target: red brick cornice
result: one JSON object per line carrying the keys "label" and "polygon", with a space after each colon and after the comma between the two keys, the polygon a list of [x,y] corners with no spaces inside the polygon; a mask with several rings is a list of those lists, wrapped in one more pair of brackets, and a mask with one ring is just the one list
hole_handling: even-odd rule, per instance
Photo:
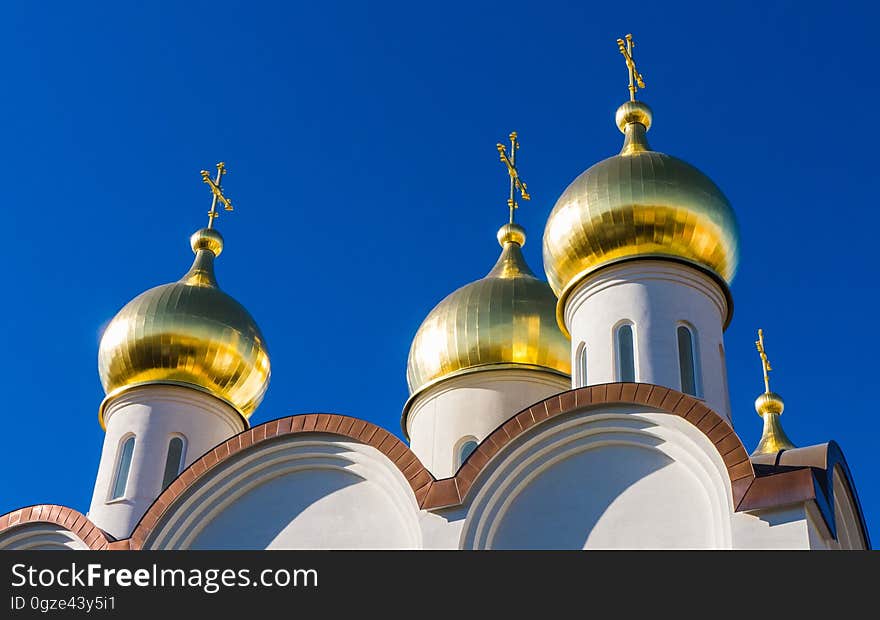
{"label": "red brick cornice", "polygon": [[21,508],[0,516],[0,533],[16,527],[34,523],[46,523],[58,525],[71,533],[81,540],[92,550],[104,550],[115,540],[90,521],[87,517],[76,510],[59,505],[49,505],[43,504]]}

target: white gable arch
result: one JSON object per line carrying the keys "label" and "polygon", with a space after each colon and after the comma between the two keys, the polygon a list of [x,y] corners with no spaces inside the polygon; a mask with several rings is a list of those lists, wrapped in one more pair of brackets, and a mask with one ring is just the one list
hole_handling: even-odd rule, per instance
{"label": "white gable arch", "polygon": [[733,511],[729,478],[725,464],[712,442],[698,429],[680,417],[636,405],[593,408],[557,417],[531,428],[499,452],[480,475],[471,494],[460,546],[467,548],[731,548],[730,516]]}
{"label": "white gable arch", "polygon": [[374,447],[327,434],[311,433],[285,436],[232,456],[200,478],[165,512],[145,543],[144,548],[180,549],[365,548],[421,548],[421,536],[418,524],[418,507],[411,487],[401,472],[387,457]]}

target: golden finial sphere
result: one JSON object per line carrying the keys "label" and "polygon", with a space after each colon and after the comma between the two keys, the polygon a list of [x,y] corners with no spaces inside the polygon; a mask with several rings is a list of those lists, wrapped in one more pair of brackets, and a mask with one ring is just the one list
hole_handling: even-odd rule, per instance
{"label": "golden finial sphere", "polygon": [[768,413],[782,414],[784,407],[784,402],[781,396],[774,392],[767,392],[760,395],[755,402],[755,408],[758,414],[762,416]]}
{"label": "golden finial sphere", "polygon": [[522,247],[525,243],[526,237],[524,228],[515,223],[510,223],[501,227],[497,233],[497,237],[499,244],[503,247],[508,243],[514,243]]}
{"label": "golden finial sphere", "polygon": [[193,252],[196,253],[200,250],[207,250],[213,253],[215,257],[219,256],[223,249],[223,237],[216,229],[202,228],[191,235],[190,242]]}
{"label": "golden finial sphere", "polygon": [[642,101],[627,101],[617,109],[615,117],[616,123],[621,132],[625,132],[626,125],[633,123],[638,123],[644,126],[646,130],[650,129],[652,122],[652,112],[650,107]]}

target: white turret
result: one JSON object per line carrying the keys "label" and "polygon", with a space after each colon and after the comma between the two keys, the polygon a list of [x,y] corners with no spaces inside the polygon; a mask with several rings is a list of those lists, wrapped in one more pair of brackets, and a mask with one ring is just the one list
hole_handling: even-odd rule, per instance
{"label": "white turret", "polygon": [[559,297],[557,316],[560,326],[571,336],[573,387],[609,382],[638,382],[662,385],[703,398],[709,407],[731,419],[722,334],[733,312],[728,286],[737,264],[738,234],[732,208],[718,187],[696,168],[676,158],[649,149],[645,136],[652,119],[650,108],[641,102],[629,101],[617,111],[617,123],[626,138],[621,153],[596,164],[576,178],[557,201],[545,227],[543,253],[548,280]]}
{"label": "white turret", "polygon": [[247,420],[263,398],[270,378],[270,364],[263,336],[247,310],[218,287],[214,274],[214,260],[223,250],[223,237],[212,227],[218,198],[225,202],[219,183],[225,168],[220,163],[216,181],[202,173],[216,194],[208,228],[197,231],[190,239],[196,257],[190,270],[179,281],[149,289],[125,305],[107,326],[99,347],[99,374],[107,395],[100,407],[99,419],[106,434],[89,516],[95,524],[119,539],[128,536],[149,506],[186,466],[220,443],[247,428]]}
{"label": "white turret", "polygon": [[439,303],[424,320],[413,341],[409,354],[407,374],[411,395],[403,411],[402,426],[410,439],[413,451],[436,477],[452,476],[476,445],[506,420],[531,404],[567,389],[569,385],[569,343],[555,323],[554,311],[556,299],[548,285],[534,276],[521,255],[526,233],[517,224],[508,224],[501,228],[497,236],[503,249],[496,265],[486,276],[455,291]]}

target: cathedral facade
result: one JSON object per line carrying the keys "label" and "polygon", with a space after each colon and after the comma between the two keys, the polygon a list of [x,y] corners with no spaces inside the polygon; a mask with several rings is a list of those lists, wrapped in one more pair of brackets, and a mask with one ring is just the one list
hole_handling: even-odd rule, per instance
{"label": "cathedral facade", "polygon": [[763,335],[756,342],[764,368],[766,390],[755,402],[765,430],[759,446],[750,452],[732,426],[723,335],[733,313],[729,286],[738,263],[738,227],[732,206],[713,181],[685,161],[652,149],[646,138],[652,122],[651,108],[634,97],[640,83],[629,45],[620,42],[630,73],[630,99],[617,110],[616,122],[624,137],[621,151],[583,171],[560,195],[542,233],[545,282],[530,269],[521,252],[527,232],[515,222],[516,200],[529,197],[516,165],[517,136],[497,148],[510,177],[509,220],[499,230],[500,257],[483,278],[453,291],[428,313],[413,339],[406,367],[410,396],[402,408],[401,425],[406,442],[366,420],[335,414],[296,415],[250,427],[248,420],[269,388],[270,362],[263,336],[247,309],[220,289],[213,273],[224,242],[214,225],[218,207],[229,206],[222,189],[223,166],[202,176],[215,198],[208,225],[191,236],[194,264],[179,281],[149,289],[125,305],[106,328],[100,344],[98,366],[106,396],[98,410],[105,437],[89,512],[50,504],[25,507],[0,516],[0,549],[837,549],[871,548],[853,479],[837,443],[795,447],[782,430],[783,399],[771,391]]}

